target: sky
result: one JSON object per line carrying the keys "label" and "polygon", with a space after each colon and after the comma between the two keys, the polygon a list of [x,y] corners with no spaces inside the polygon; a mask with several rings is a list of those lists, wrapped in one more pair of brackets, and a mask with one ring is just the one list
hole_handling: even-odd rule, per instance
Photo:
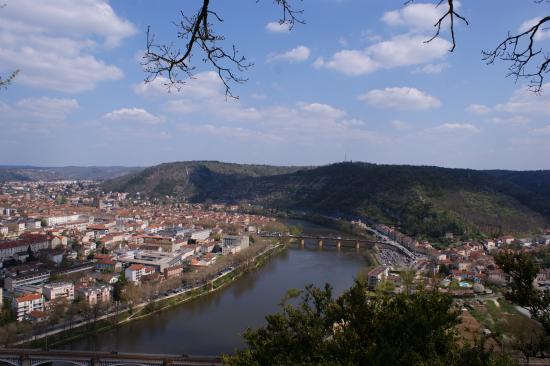
{"label": "sky", "polygon": [[[146,31],[149,26],[158,43],[183,44],[173,23],[180,19],[180,11],[190,16],[198,10],[202,1],[100,0],[3,0],[6,6],[0,9],[0,76],[19,68],[15,82],[0,93],[0,165],[78,166],[99,165],[147,166],[170,161],[202,160],[283,165],[321,165],[347,160],[389,164],[433,165],[460,168],[529,170],[550,168],[550,76],[540,96],[526,90],[526,81],[506,77],[508,64],[500,62],[487,66],[481,58],[481,51],[493,48],[510,32],[516,32],[550,11],[550,5],[520,0],[463,0],[457,9],[471,23],[456,25],[457,47],[450,53],[449,32],[445,24],[441,36],[430,43],[423,42],[434,34],[433,25],[443,9],[435,8],[434,2],[418,0],[406,6],[403,0],[293,0],[306,24],[296,24],[292,30],[278,23],[282,11],[271,0],[211,0],[211,7],[224,21],[213,25],[214,31],[225,36],[224,47],[237,46],[238,51],[255,65],[240,75],[248,79],[247,83],[230,85],[238,99],[226,99],[222,82],[198,52],[193,59],[196,74],[179,90],[168,90],[162,76],[147,84],[141,60],[146,44]],[[536,41],[540,47],[550,47],[550,30],[543,31]]]}

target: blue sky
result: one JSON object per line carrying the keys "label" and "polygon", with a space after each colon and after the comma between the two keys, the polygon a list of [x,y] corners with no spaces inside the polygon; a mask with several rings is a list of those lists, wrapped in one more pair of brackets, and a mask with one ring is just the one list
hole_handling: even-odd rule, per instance
{"label": "blue sky", "polygon": [[[196,76],[179,91],[168,93],[161,80],[143,85],[145,75],[139,62],[145,46],[147,25],[151,27],[159,43],[178,42],[172,22],[178,20],[179,10],[191,15],[201,5],[198,0],[153,2],[147,1],[60,0],[56,1],[6,0],[7,7],[0,9],[0,71],[3,75],[18,67],[21,71],[13,85],[0,93],[0,164],[63,165],[150,165],[163,162],[200,159],[284,165],[317,165],[345,160],[469,168],[550,169],[550,83],[539,97],[526,91],[524,81],[505,78],[507,63],[486,66],[481,59],[481,50],[493,47],[510,31],[514,32],[549,9],[549,5],[517,0],[461,1],[458,12],[467,17],[471,26],[457,25],[457,50],[449,54],[448,31],[430,44],[422,43],[433,34],[432,25],[440,12],[428,1],[404,6],[403,1],[325,0],[295,2],[304,12],[305,25],[298,24],[290,32],[277,24],[281,11],[269,0],[211,0],[211,7],[225,19],[213,29],[226,37],[225,46],[235,45],[255,66],[242,75],[250,79],[244,85],[232,85],[232,91],[240,100],[226,100],[221,82],[196,54]],[[549,47],[550,31],[543,32],[537,41],[541,47]]]}

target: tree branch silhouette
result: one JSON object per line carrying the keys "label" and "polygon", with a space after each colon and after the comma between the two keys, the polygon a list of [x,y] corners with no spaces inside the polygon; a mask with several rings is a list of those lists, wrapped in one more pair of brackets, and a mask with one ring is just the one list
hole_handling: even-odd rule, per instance
{"label": "tree branch silhouette", "polygon": [[[444,21],[448,18],[450,22],[449,28],[451,35],[452,42],[452,46],[449,50],[449,52],[453,52],[456,48],[455,29],[455,18],[462,20],[466,25],[470,25],[466,18],[459,14],[455,9],[455,5],[454,0],[439,0],[436,5],[436,7],[440,7],[443,3],[447,3],[447,10],[433,25],[436,29],[435,34],[429,39],[424,42],[429,43],[440,36],[442,26]],[[414,0],[409,0],[404,4],[409,4],[414,2]]]}
{"label": "tree branch silhouette", "polygon": [[[506,76],[514,76],[516,81],[520,78],[525,78],[529,79],[529,89],[535,93],[541,93],[545,74],[550,71],[550,55],[537,46],[537,35],[546,30],[550,29],[550,16],[546,16],[537,21],[533,26],[523,32],[513,35],[509,33],[507,38],[499,44],[492,50],[482,52],[483,58],[488,64],[492,64],[497,59],[512,62],[508,68],[509,72]],[[545,0],[536,0],[538,4]],[[534,68],[528,67],[534,63]]]}
{"label": "tree branch silhouette", "polygon": [[[248,80],[240,75],[254,64],[247,61],[245,57],[240,55],[235,45],[227,49],[220,45],[225,40],[225,36],[217,35],[214,31],[214,25],[210,20],[220,23],[224,20],[214,11],[210,9],[210,0],[203,0],[202,5],[196,14],[190,17],[181,12],[181,20],[173,24],[178,28],[177,38],[187,41],[183,47],[173,44],[157,44],[150,28],[147,29],[147,40],[146,49],[142,63],[147,74],[144,82],[149,83],[161,75],[167,79],[166,85],[169,90],[173,87],[179,89],[185,83],[185,79],[193,78],[196,67],[192,63],[195,51],[202,52],[202,62],[208,64],[214,68],[224,85],[226,97],[239,98],[231,92],[231,83],[242,83]],[[303,10],[295,10],[289,0],[273,0],[275,4],[281,6],[283,13],[279,23],[288,25],[290,30],[297,23],[304,23],[298,17]]]}

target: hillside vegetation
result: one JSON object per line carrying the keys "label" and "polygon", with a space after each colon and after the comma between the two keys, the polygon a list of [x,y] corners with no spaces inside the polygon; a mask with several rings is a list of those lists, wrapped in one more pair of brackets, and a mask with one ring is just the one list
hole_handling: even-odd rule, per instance
{"label": "hillside vegetation", "polygon": [[160,165],[106,182],[104,190],[144,194],[150,196],[174,195],[192,202],[256,203],[267,207],[351,218],[358,217],[367,217],[375,221],[398,226],[403,231],[416,237],[439,238],[450,232],[459,235],[469,236],[482,234],[493,235],[511,232],[524,233],[538,230],[550,221],[550,171],[517,172],[507,171],[482,171],[421,166],[380,165],[364,163],[341,163],[313,168],[285,167],[233,164],[214,162],[181,162]]}
{"label": "hillside vegetation", "polygon": [[12,166],[0,166],[0,182],[13,181],[45,181],[68,180],[106,180],[114,178],[141,170],[143,168],[114,166],[108,167],[99,166],[81,167],[77,166],[55,167]]}

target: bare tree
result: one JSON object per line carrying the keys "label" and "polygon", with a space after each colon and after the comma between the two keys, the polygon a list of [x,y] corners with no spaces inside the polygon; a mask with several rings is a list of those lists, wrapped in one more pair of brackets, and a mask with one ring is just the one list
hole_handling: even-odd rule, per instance
{"label": "bare tree", "polygon": [[5,88],[7,88],[8,85],[11,84],[19,72],[19,70],[17,69],[11,73],[6,77],[2,77],[0,74],[0,89]]}
{"label": "bare tree", "polygon": [[[459,14],[456,10],[454,0],[438,0],[436,7],[439,7],[446,3],[447,9],[443,15],[438,19],[434,25],[436,31],[434,35],[429,39],[424,42],[429,43],[440,36],[441,28],[444,22],[448,19],[449,21],[449,28],[451,35],[452,42],[452,46],[449,50],[449,52],[453,52],[456,47],[455,32],[455,18],[462,20],[466,25],[470,25],[469,24],[466,18]],[[414,2],[414,0],[410,0],[405,3],[408,4]]]}
{"label": "bare tree", "polygon": [[[8,85],[11,84],[19,72],[19,68],[14,71],[7,75],[9,76],[3,77],[4,76],[0,75],[0,89],[5,88],[3,89],[7,88]],[[0,4],[0,9],[6,7],[6,4]]]}
{"label": "bare tree", "polygon": [[[196,67],[191,64],[196,51],[202,52],[202,62],[211,65],[224,84],[226,96],[237,98],[230,90],[230,83],[244,83],[247,79],[241,76],[241,73],[253,65],[240,55],[235,45],[228,49],[221,45],[226,38],[214,32],[214,22],[220,23],[224,21],[215,11],[211,10],[210,0],[203,0],[202,7],[192,16],[188,16],[181,12],[181,19],[174,24],[178,30],[177,37],[185,42],[184,48],[173,44],[156,44],[154,35],[148,27],[146,49],[142,63],[147,74],[145,82],[150,82],[161,76],[166,77],[168,89],[174,87],[178,89],[185,83],[184,79],[193,78]],[[283,13],[279,22],[286,25],[291,29],[295,23],[304,23],[297,17],[303,10],[295,10],[289,0],[273,0],[275,4],[282,8]]]}
{"label": "bare tree", "polygon": [[[509,71],[508,76],[513,76],[517,81],[520,77],[529,79],[529,86],[530,90],[536,93],[540,93],[542,89],[545,74],[549,72],[550,58],[549,53],[541,48],[537,45],[537,38],[541,35],[543,31],[550,29],[550,16],[546,16],[539,20],[527,30],[516,34],[508,34],[507,38],[497,45],[494,49],[487,51],[483,51],[483,58],[488,64],[492,64],[497,59],[510,62]],[[537,0],[536,3],[541,3],[541,0]]]}
{"label": "bare tree", "polygon": [[[202,5],[195,15],[189,17],[181,12],[181,20],[174,25],[178,28],[178,38],[185,41],[184,47],[173,44],[156,44],[154,37],[149,28],[147,32],[147,46],[143,63],[147,76],[144,82],[151,82],[159,76],[167,77],[167,88],[180,87],[187,78],[192,78],[195,68],[192,64],[193,55],[197,49],[203,53],[202,61],[213,67],[225,86],[226,96],[235,97],[231,92],[230,83],[244,83],[247,79],[240,74],[253,65],[240,55],[234,45],[228,51],[220,45],[225,38],[215,33],[210,18],[219,23],[224,20],[210,8],[210,0],[202,0]],[[550,16],[541,18],[527,30],[514,34],[510,34],[493,49],[482,53],[483,59],[490,65],[497,59],[510,63],[508,76],[513,76],[517,79],[528,78],[530,90],[536,93],[541,93],[545,74],[550,71],[550,55],[536,44],[544,31],[549,30]],[[457,46],[455,27],[458,20],[469,26],[468,20],[457,11],[458,2],[454,0],[434,0],[435,6],[445,8],[440,18],[433,24],[436,33],[424,43],[429,43],[441,36],[442,30],[448,24],[452,45],[448,52],[453,52]],[[304,10],[296,10],[290,0],[273,0],[274,4],[280,7],[283,13],[279,21],[292,29],[295,23],[305,23],[300,17]],[[546,0],[532,0],[539,4],[550,2]],[[406,0],[405,5],[412,4],[416,0]]]}

